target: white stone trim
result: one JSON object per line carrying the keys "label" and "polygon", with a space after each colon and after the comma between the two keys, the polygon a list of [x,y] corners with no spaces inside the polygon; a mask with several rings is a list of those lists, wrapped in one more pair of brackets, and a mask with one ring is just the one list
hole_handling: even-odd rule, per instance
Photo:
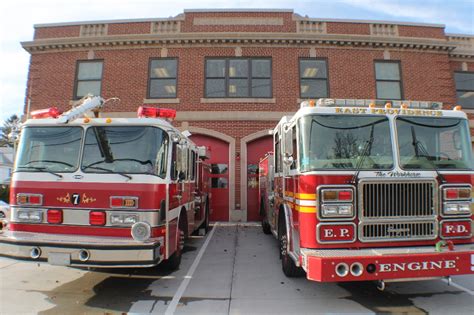
{"label": "white stone trim", "polygon": [[258,26],[262,25],[269,26],[283,26],[284,22],[283,18],[279,17],[218,17],[197,17],[193,19],[193,25],[206,26],[232,26],[236,25],[243,26]]}
{"label": "white stone trim", "polygon": [[240,145],[240,157],[241,155],[240,164],[240,205],[242,212],[242,221],[247,221],[247,166],[246,168],[247,162],[247,145],[248,143],[263,137],[268,136],[272,134],[272,129],[265,129],[267,130],[262,130],[252,134],[246,136],[241,138]]}
{"label": "white stone trim", "polygon": [[143,99],[143,103],[146,104],[178,104],[180,103],[180,99],[178,98],[165,98],[161,99]]}
{"label": "white stone trim", "polygon": [[287,115],[294,114],[294,112],[284,112],[262,111],[178,111],[177,113],[176,120],[181,121],[279,121],[282,117]]}

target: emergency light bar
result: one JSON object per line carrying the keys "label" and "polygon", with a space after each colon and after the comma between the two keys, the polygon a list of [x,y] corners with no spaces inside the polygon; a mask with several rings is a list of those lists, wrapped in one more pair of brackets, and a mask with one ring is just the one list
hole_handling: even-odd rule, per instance
{"label": "emergency light bar", "polygon": [[176,116],[176,110],[172,109],[161,108],[157,108],[144,106],[140,106],[137,111],[137,116],[140,118],[166,118],[171,120],[175,118]]}
{"label": "emergency light bar", "polygon": [[388,104],[395,108],[401,108],[405,106],[409,108],[430,109],[435,110],[442,109],[443,103],[441,102],[421,101],[393,100],[395,101],[387,100],[379,100],[357,99],[339,99],[321,98],[316,101],[312,100],[309,100],[301,102],[301,108],[310,107],[330,107],[334,106],[341,107],[384,107]]}
{"label": "emergency light bar", "polygon": [[52,107],[50,108],[42,109],[31,112],[31,116],[33,119],[50,118],[57,118],[60,114],[61,116],[62,111],[61,111],[56,107]]}

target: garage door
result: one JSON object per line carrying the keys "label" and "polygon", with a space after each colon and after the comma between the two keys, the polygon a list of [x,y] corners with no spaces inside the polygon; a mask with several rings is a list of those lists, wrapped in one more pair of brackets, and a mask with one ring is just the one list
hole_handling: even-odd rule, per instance
{"label": "garage door", "polygon": [[208,136],[196,134],[194,134],[189,138],[198,145],[210,148],[211,158],[205,162],[211,165],[211,188],[212,198],[210,204],[212,211],[210,217],[210,221],[229,221],[229,144],[226,142],[219,139]]}
{"label": "garage door", "polygon": [[247,144],[247,221],[260,221],[261,219],[259,212],[258,205],[258,165],[260,158],[264,157],[266,153],[272,151],[272,136],[266,136],[268,137],[263,137],[248,143]]}

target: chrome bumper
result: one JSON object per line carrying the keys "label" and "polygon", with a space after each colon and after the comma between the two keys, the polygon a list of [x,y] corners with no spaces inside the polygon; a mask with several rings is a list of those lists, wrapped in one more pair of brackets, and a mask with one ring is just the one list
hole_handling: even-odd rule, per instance
{"label": "chrome bumper", "polygon": [[[126,267],[150,267],[159,264],[163,258],[160,253],[163,245],[157,238],[146,242],[139,242],[129,239],[109,237],[85,236],[20,232],[4,230],[0,232],[0,256],[21,260],[40,261],[47,262],[53,265],[59,265],[85,267],[99,267],[103,268]],[[81,257],[85,252],[88,254],[88,259],[84,260],[84,255]],[[34,248],[39,255],[31,255]]]}

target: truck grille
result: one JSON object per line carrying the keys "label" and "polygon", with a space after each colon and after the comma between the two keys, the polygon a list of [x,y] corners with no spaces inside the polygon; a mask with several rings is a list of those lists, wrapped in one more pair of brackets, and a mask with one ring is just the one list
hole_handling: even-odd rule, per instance
{"label": "truck grille", "polygon": [[433,239],[437,237],[437,225],[435,221],[425,222],[398,222],[390,223],[386,222],[382,223],[362,223],[359,227],[362,240],[372,242],[376,241],[399,240],[420,240]]}
{"label": "truck grille", "polygon": [[399,182],[373,183],[369,182],[361,183],[360,190],[362,194],[360,207],[361,211],[361,217],[373,219],[381,218],[386,219],[386,218],[421,217],[432,217],[436,215],[435,202],[435,181],[421,181],[419,182]]}
{"label": "truck grille", "polygon": [[400,241],[422,240],[435,239],[438,232],[436,216],[437,214],[437,184],[435,180],[401,181],[392,180],[392,181],[375,182],[371,181],[361,181],[359,185],[359,237],[361,241],[374,242],[379,242],[391,240]]}

